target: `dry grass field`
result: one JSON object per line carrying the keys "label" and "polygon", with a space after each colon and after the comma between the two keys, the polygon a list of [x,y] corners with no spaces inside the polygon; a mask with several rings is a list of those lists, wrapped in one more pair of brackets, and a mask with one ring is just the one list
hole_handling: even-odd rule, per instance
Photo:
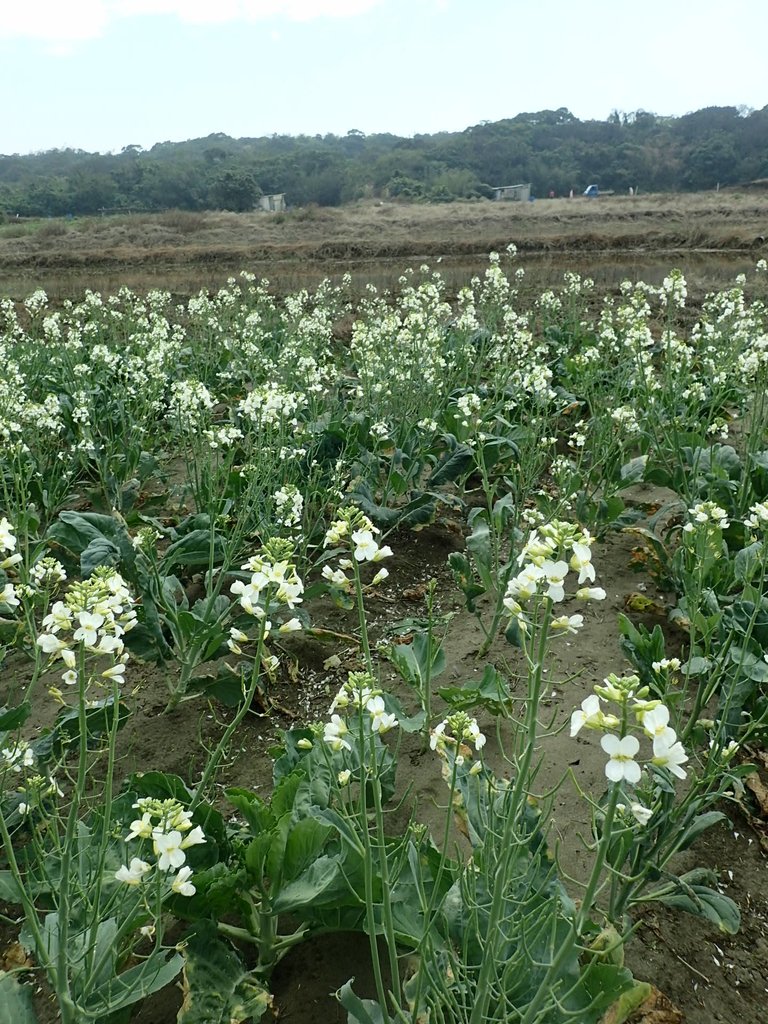
{"label": "dry grass field", "polygon": [[367,201],[343,208],[298,208],[283,214],[168,211],[160,214],[137,214],[92,218],[12,222],[0,226],[0,269],[11,270],[180,266],[242,265],[275,260],[303,263],[356,262],[397,258],[410,260],[481,256],[512,241],[526,254],[651,253],[661,257],[678,252],[758,253],[765,251],[768,234],[768,192],[722,192],[685,195],[660,195],[540,200],[526,204],[479,201],[426,206]]}

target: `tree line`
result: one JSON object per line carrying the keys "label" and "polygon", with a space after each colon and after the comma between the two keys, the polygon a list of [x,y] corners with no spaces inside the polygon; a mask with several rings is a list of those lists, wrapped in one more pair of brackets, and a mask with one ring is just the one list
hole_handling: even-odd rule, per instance
{"label": "tree line", "polygon": [[577,119],[567,108],[519,114],[512,118],[477,124],[460,132],[404,137],[351,130],[345,135],[286,136],[233,139],[223,133],[179,143],[163,142],[146,149],[128,144],[120,153],[102,154],[62,148],[28,155],[0,155],[0,214],[24,216],[84,215],[107,211],[184,209],[245,211],[253,209],[262,194],[285,193],[289,205],[336,206],[368,196],[430,202],[492,197],[494,186],[531,182],[534,195],[564,195],[596,183],[603,190],[696,191],[768,178],[768,106],[755,110],[727,106],[707,108],[675,118],[642,111],[612,113],[605,121]]}

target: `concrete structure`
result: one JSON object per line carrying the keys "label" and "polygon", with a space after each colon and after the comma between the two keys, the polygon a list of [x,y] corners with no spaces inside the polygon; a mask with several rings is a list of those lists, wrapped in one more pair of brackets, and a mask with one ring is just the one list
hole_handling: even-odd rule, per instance
{"label": "concrete structure", "polygon": [[531,197],[531,183],[494,187],[494,201],[506,200],[517,201],[529,201]]}
{"label": "concrete structure", "polygon": [[281,193],[282,194],[262,195],[258,201],[258,209],[267,212],[284,212],[286,209],[285,194]]}

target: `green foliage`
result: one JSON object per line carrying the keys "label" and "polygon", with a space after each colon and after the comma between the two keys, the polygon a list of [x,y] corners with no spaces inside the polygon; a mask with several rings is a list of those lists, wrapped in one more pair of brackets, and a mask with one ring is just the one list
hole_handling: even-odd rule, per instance
{"label": "green foliage", "polygon": [[259,1021],[272,1004],[272,998],[255,973],[247,971],[232,948],[218,936],[215,925],[201,922],[184,942],[183,1001],[177,1019],[179,1024],[242,1024]]}
{"label": "green foliage", "polygon": [[765,176],[763,143],[768,117],[768,106],[745,115],[735,107],[712,107],[675,119],[641,111],[612,116],[605,121],[581,121],[565,109],[520,114],[513,118],[470,126],[464,131],[405,139],[387,134],[310,137],[280,136],[234,139],[221,133],[181,143],[160,143],[147,150],[131,145],[118,154],[95,154],[69,149],[0,158],[0,210],[40,217],[98,213],[101,209],[184,210],[220,209],[250,210],[261,193],[287,192],[291,204],[335,206],[371,191],[397,199],[434,202],[491,195],[489,186],[529,180],[540,195],[553,188],[561,196],[595,177],[595,152],[599,152],[599,184],[622,191],[640,182],[646,191],[703,189]]}

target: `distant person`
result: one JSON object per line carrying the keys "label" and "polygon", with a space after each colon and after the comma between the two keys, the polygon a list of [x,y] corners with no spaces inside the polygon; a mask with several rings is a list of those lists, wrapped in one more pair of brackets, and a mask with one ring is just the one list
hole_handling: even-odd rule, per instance
{"label": "distant person", "polygon": [[548,194],[548,195],[550,199],[554,199],[555,197],[555,192],[554,190],[550,190]]}
{"label": "distant person", "polygon": [[628,193],[630,197],[633,197],[634,195],[634,190],[632,186],[629,186]]}
{"label": "distant person", "polygon": [[574,190],[575,189],[571,188],[569,194],[569,198],[572,199],[574,198]]}

